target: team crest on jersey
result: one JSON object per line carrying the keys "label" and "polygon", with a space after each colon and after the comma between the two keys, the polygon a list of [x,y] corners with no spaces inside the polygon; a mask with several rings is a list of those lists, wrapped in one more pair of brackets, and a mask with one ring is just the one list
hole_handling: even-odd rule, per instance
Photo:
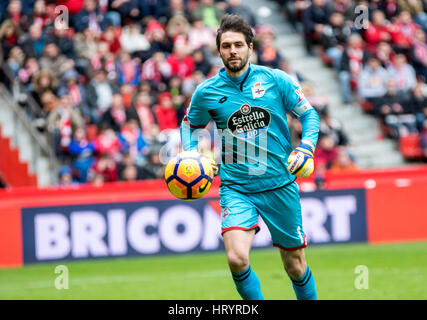
{"label": "team crest on jersey", "polygon": [[265,88],[263,87],[261,83],[257,83],[251,88],[252,90],[253,98],[259,98],[263,96],[264,96],[265,92]]}

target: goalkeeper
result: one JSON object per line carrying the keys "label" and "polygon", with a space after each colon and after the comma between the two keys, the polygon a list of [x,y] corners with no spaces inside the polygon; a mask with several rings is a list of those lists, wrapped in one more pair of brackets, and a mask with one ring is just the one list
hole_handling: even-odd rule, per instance
{"label": "goalkeeper", "polygon": [[[181,125],[181,139],[184,150],[197,150],[197,129],[206,126],[212,118],[222,136],[222,162],[220,170],[221,183],[220,192],[222,231],[229,267],[237,290],[243,299],[263,299],[260,282],[249,261],[249,254],[255,234],[259,231],[258,218],[261,215],[271,234],[273,245],[279,248],[284,267],[291,280],[297,299],[317,299],[317,295],[314,278],[304,256],[304,249],[307,245],[302,223],[299,189],[295,181],[296,177],[308,177],[314,170],[313,153],[317,142],[319,127],[319,118],[317,113],[305,98],[299,86],[283,71],[250,64],[249,60],[253,50],[253,34],[250,26],[240,17],[233,15],[225,15],[221,21],[216,40],[217,48],[225,67],[220,70],[217,75],[200,84],[193,95],[191,103]],[[293,151],[287,122],[286,111],[292,111],[302,123],[302,138],[299,146]],[[255,147],[256,153],[250,152]]]}

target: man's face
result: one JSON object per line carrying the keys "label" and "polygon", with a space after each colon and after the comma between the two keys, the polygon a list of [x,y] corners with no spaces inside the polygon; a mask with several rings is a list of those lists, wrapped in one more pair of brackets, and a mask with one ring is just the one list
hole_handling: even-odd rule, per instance
{"label": "man's face", "polygon": [[222,34],[220,42],[219,54],[224,64],[227,69],[233,72],[238,72],[244,68],[247,64],[252,53],[253,49],[253,45],[248,46],[245,40],[243,33],[230,31],[228,31]]}

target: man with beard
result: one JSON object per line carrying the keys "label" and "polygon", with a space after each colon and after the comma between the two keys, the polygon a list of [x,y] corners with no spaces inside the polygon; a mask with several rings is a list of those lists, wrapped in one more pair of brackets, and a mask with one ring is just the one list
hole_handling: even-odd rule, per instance
{"label": "man with beard", "polygon": [[[249,254],[255,234],[259,231],[258,218],[261,215],[271,234],[274,246],[279,248],[284,267],[292,282],[297,299],[317,299],[314,278],[305,260],[304,249],[307,245],[302,225],[301,209],[298,185],[295,182],[296,177],[308,177],[314,170],[313,153],[318,139],[319,123],[318,114],[305,98],[299,85],[286,72],[248,63],[253,52],[253,35],[250,25],[237,15],[225,15],[222,19],[217,34],[216,43],[219,54],[225,66],[216,75],[200,84],[194,93],[189,107],[181,125],[181,139],[184,150],[198,150],[198,129],[205,127],[211,119],[215,121],[222,143],[220,202],[222,223],[221,227],[229,266],[237,290],[243,299],[264,299],[259,280],[249,263]],[[302,123],[302,138],[299,146],[293,151],[286,115],[287,110],[293,112]]]}

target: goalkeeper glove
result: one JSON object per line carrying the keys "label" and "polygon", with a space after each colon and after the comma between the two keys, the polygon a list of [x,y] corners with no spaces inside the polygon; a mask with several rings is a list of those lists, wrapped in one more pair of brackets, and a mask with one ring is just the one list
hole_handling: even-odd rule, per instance
{"label": "goalkeeper glove", "polygon": [[288,171],[297,177],[305,178],[311,175],[314,170],[313,150],[314,148],[310,145],[306,143],[301,142],[299,146],[291,152],[288,158],[288,168],[287,166]]}
{"label": "goalkeeper glove", "polygon": [[217,176],[219,172],[219,168],[215,161],[212,159],[210,159],[210,163],[212,167],[214,175],[215,176]]}

